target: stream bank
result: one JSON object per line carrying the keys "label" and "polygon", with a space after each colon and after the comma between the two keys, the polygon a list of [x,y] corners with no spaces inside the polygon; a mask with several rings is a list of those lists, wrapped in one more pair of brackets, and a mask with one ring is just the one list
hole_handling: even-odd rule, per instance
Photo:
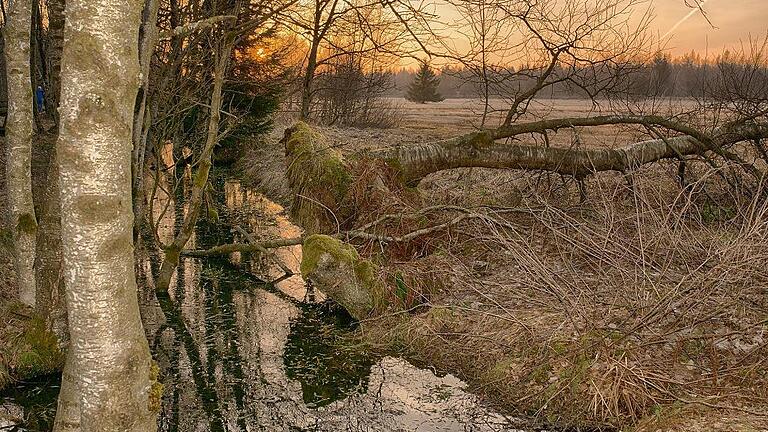
{"label": "stream bank", "polygon": [[[364,346],[353,343],[358,326],[345,312],[327,300],[320,291],[309,288],[299,276],[286,277],[272,261],[258,255],[242,254],[203,259],[183,258],[167,293],[155,293],[153,281],[160,265],[155,254],[144,250],[138,265],[139,300],[145,331],[164,386],[159,424],[160,431],[240,431],[251,430],[278,431],[486,431],[517,430],[525,422],[493,412],[475,396],[465,391],[466,385],[454,376],[418,368],[399,358],[373,353]],[[220,221],[199,221],[189,247],[205,248],[242,239],[231,227],[238,225],[254,235],[271,238],[296,236],[300,230],[286,219],[281,208],[220,170],[213,181]],[[23,406],[26,430],[50,430],[59,378],[55,375],[16,385],[0,395],[0,406]],[[155,209],[161,238],[171,237],[186,209],[182,192],[173,197],[161,197]],[[278,249],[278,257],[296,271],[301,260],[301,247]],[[169,211],[161,212],[166,203]]]}
{"label": "stream bank", "polygon": [[[700,161],[695,168],[703,173],[698,184],[706,192],[681,195],[678,184],[661,180],[676,168],[673,162],[658,162],[631,173],[594,176],[579,182],[546,174],[476,168],[450,170],[427,176],[416,189],[399,181],[398,164],[385,160],[385,168],[365,157],[386,144],[387,140],[349,140],[354,131],[334,130],[330,138],[313,127],[297,125],[272,150],[272,178],[287,177],[283,185],[290,188],[292,217],[312,234],[327,234],[311,242],[321,253],[310,253],[309,276],[362,321],[363,340],[374,347],[454,372],[499,406],[562,428],[616,430],[694,430],[718,417],[731,418],[745,431],[768,429],[765,323],[767,277],[763,267],[768,241],[768,208],[764,201],[735,196]],[[254,183],[264,184],[259,173],[246,170]],[[368,275],[367,262],[375,263],[375,284]],[[352,296],[344,296],[344,286],[351,287]],[[408,145],[397,142],[394,150]]]}

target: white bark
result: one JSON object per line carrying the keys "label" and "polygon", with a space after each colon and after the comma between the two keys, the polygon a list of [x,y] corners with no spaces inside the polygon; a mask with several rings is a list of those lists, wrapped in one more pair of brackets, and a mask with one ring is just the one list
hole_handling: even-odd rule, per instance
{"label": "white bark", "polygon": [[151,378],[151,358],[139,314],[132,239],[131,165],[133,108],[139,84],[138,33],[142,4],[135,0],[72,0],[67,2],[62,65],[62,96],[60,112],[61,125],[58,145],[60,169],[63,250],[67,306],[71,340],[68,366],[79,397],[81,431],[156,431],[156,417],[150,408]]}
{"label": "white bark", "polygon": [[34,306],[36,293],[34,272],[36,223],[32,194],[31,169],[31,151],[33,128],[33,102],[30,71],[31,0],[11,0],[7,16],[7,22],[4,29],[4,44],[6,60],[8,107],[6,126],[6,141],[8,150],[7,165],[7,185],[12,227],[14,231],[14,254],[19,290],[19,300],[26,305]]}

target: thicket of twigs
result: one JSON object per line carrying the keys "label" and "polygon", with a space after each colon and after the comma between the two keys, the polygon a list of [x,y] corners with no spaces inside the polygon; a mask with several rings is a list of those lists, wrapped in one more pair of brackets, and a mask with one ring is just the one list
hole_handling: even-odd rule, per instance
{"label": "thicket of twigs", "polygon": [[[386,279],[401,273],[404,281],[441,281],[438,291],[411,303],[412,310],[380,317],[364,324],[366,340],[396,347],[411,356],[456,372],[504,406],[540,417],[545,423],[572,426],[617,427],[660,422],[693,408],[721,408],[761,417],[768,398],[768,339],[765,333],[768,328],[768,203],[765,183],[750,190],[734,190],[715,170],[703,163],[691,164],[686,188],[674,184],[676,164],[659,163],[634,173],[630,180],[620,175],[602,175],[586,182],[587,199],[580,202],[578,186],[571,182],[510,173],[503,175],[479,170],[448,174],[428,188],[432,198],[452,196],[455,204],[430,207],[388,223],[377,234],[391,236],[420,229],[420,224],[449,223],[446,229],[429,232],[410,242],[406,252],[391,241]],[[461,196],[477,196],[477,187],[496,187],[495,199],[484,205],[461,206]],[[384,242],[369,241],[365,246],[372,252]],[[429,261],[418,261],[420,251],[429,249]],[[423,291],[414,286],[415,296]]]}

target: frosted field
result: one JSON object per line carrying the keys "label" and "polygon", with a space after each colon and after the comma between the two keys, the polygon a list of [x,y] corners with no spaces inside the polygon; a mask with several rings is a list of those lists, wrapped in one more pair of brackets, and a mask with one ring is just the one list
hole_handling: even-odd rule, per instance
{"label": "frosted field", "polygon": [[[481,128],[483,101],[476,99],[447,99],[438,103],[421,104],[410,102],[402,98],[386,98],[385,101],[390,104],[401,117],[400,126],[391,132],[407,135],[411,134],[422,137],[446,138]],[[536,99],[530,106],[526,115],[519,121],[532,121],[549,118],[582,117],[631,112],[625,107],[612,108],[608,102],[601,102],[596,105],[592,101],[583,99]],[[550,143],[556,145],[621,145],[639,137],[636,128],[620,126],[609,126],[597,128],[583,128],[578,131],[562,130],[557,134],[550,134]],[[665,100],[646,101],[632,107],[631,111],[637,113],[669,114],[674,112],[689,111],[695,108],[695,101],[687,99],[663,99]],[[491,110],[485,126],[489,128],[498,126],[506,114],[505,108],[509,108],[509,103],[500,99],[491,100]]]}

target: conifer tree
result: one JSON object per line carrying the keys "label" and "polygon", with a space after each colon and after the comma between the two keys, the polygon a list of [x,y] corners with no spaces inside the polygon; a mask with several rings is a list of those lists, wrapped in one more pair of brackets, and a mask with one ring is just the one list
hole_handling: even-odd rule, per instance
{"label": "conifer tree", "polygon": [[407,100],[418,103],[435,102],[439,102],[445,99],[438,93],[438,88],[440,80],[432,70],[428,63],[423,61],[413,81],[409,86],[406,96]]}

